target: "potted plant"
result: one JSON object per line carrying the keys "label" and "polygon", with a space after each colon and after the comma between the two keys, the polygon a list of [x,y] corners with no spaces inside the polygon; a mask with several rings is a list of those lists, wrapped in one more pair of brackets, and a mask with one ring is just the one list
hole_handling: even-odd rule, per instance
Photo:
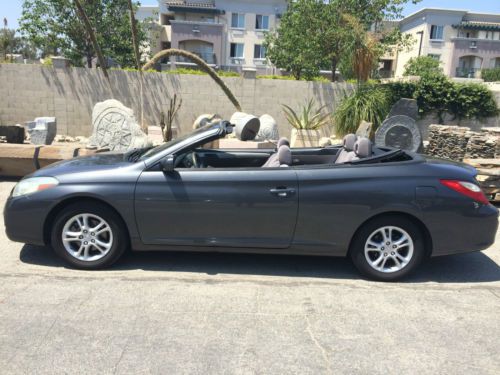
{"label": "potted plant", "polygon": [[291,137],[291,147],[319,147],[320,134],[319,129],[330,122],[330,113],[321,113],[325,106],[315,109],[314,100],[310,99],[303,107],[298,115],[291,107],[283,104],[283,110],[286,118],[290,125],[293,127]]}

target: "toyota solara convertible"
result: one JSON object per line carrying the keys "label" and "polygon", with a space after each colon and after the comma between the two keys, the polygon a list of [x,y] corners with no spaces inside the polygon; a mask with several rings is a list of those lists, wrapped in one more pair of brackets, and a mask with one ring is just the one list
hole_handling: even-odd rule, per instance
{"label": "toyota solara convertible", "polygon": [[435,159],[396,149],[374,147],[368,139],[347,135],[343,145],[320,148],[290,148],[287,140],[282,138],[275,149],[209,149],[206,145],[232,132],[234,126],[226,121],[202,127],[191,134],[154,148],[133,150],[123,154],[108,152],[55,163],[23,178],[14,188],[4,208],[6,231],[10,240],[39,245],[49,245],[72,266],[84,269],[96,269],[110,266],[129,248],[135,250],[215,251],[336,256],[349,256],[361,273],[370,278],[387,281],[399,279],[412,271],[427,257],[484,250],[493,244],[498,224],[498,210],[488,202],[475,180],[476,170],[464,164]]}

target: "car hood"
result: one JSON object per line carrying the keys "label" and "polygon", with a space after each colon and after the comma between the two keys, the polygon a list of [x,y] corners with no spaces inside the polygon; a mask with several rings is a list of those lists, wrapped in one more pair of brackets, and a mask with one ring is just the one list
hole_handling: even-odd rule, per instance
{"label": "car hood", "polygon": [[32,173],[29,177],[46,176],[56,176],[64,174],[79,173],[105,170],[118,168],[131,165],[131,163],[125,159],[123,153],[111,152],[106,152],[88,156],[77,157],[67,160],[60,161],[49,165]]}

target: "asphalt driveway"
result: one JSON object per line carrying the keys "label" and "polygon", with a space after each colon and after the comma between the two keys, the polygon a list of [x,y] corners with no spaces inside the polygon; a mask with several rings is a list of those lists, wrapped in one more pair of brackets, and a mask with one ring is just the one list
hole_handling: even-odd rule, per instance
{"label": "asphalt driveway", "polygon": [[[10,242],[0,230],[0,370],[1,374],[20,373],[77,373],[240,374],[318,374],[329,373],[390,374],[405,373],[432,374],[441,373],[500,374],[500,235],[495,246],[484,252],[432,259],[411,279],[403,283],[386,284],[362,280],[346,259],[286,256],[164,253],[130,253],[111,270],[92,272],[67,269],[49,249]],[[0,202],[2,206],[14,182],[0,182]]]}

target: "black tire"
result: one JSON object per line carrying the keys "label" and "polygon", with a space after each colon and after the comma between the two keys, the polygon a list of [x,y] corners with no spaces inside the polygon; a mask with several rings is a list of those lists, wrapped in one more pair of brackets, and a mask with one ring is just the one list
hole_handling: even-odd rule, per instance
{"label": "black tire", "polygon": [[[411,220],[405,217],[396,215],[389,215],[376,218],[367,222],[360,228],[353,239],[350,249],[350,255],[354,264],[361,274],[372,280],[383,281],[394,281],[399,280],[407,276],[417,268],[425,257],[425,244],[424,237],[420,228]],[[370,236],[378,229],[388,226],[391,226],[403,229],[410,236],[413,243],[413,254],[407,264],[402,269],[388,273],[377,270],[370,265],[365,255],[365,245]]]}
{"label": "black tire", "polygon": [[[118,260],[129,246],[129,238],[125,226],[121,217],[112,210],[105,206],[96,202],[86,202],[84,203],[74,203],[67,206],[58,214],[54,221],[51,236],[51,244],[55,252],[68,263],[75,268],[89,270],[102,269],[110,266]],[[88,214],[95,215],[105,220],[110,227],[113,237],[111,246],[108,252],[100,259],[91,261],[77,259],[67,251],[63,243],[62,236],[64,227],[69,220],[79,214]]]}

